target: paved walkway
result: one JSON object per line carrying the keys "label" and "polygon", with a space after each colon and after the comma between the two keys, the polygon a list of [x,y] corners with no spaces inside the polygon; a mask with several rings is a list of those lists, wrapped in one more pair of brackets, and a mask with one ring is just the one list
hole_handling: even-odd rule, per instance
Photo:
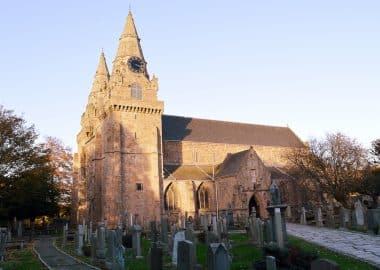
{"label": "paved walkway", "polygon": [[287,233],[325,247],[326,247],[339,253],[365,261],[380,268],[380,236],[369,235],[362,233],[358,233],[354,232],[309,226],[287,223]]}
{"label": "paved walkway", "polygon": [[53,246],[52,242],[52,238],[49,237],[40,238],[35,241],[35,249],[39,255],[43,263],[51,269],[62,270],[91,270],[98,269],[89,266],[85,264],[80,263],[71,257],[59,251]]}

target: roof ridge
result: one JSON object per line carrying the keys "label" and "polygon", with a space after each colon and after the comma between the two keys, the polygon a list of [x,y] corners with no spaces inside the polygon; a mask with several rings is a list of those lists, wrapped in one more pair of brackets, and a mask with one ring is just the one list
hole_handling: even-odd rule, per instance
{"label": "roof ridge", "polygon": [[183,116],[173,115],[163,114],[163,116],[175,117],[179,118],[190,119],[206,121],[210,121],[223,123],[227,123],[245,125],[258,126],[276,128],[283,128],[292,130],[287,126],[279,126],[260,124],[248,123],[240,122],[228,121],[212,119],[200,118],[193,117],[187,116]]}

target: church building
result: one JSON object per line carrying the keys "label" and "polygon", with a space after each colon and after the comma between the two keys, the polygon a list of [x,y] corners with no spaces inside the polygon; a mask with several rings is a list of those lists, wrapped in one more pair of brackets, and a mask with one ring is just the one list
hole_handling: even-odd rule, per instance
{"label": "church building", "polygon": [[[185,216],[198,220],[201,216],[222,215],[228,212],[233,214],[235,223],[244,222],[252,207],[256,207],[257,213],[260,217],[267,217],[266,209],[269,198],[269,187],[272,181],[277,182],[283,194],[296,194],[291,180],[282,169],[286,164],[285,154],[292,149],[306,146],[289,127],[268,126],[229,122],[168,115],[164,115],[164,102],[158,99],[158,79],[154,76],[149,76],[147,66],[131,12],[129,12],[119,43],[118,49],[110,73],[107,66],[105,56],[101,53],[87,104],[81,118],[81,129],[77,135],[78,151],[74,156],[73,223],[85,220],[95,222],[105,222],[109,229],[121,224],[137,223],[145,226],[152,220],[159,220],[166,215],[172,223],[178,222]],[[288,204],[297,205],[297,196],[285,196]]]}

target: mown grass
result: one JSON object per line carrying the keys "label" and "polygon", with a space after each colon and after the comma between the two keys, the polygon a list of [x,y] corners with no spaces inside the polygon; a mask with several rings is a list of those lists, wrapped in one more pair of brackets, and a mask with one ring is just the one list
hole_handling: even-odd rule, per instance
{"label": "mown grass", "polygon": [[4,270],[41,270],[45,269],[45,268],[33,252],[30,247],[27,247],[23,250],[14,250],[8,251],[6,259],[6,261],[0,263],[0,267]]}
{"label": "mown grass", "polygon": [[310,243],[298,238],[291,236],[288,237],[290,245],[294,245],[299,247],[303,250],[313,252],[317,254],[321,258],[328,259],[334,261],[339,265],[341,270],[368,270],[379,269],[374,267],[367,263],[354,259],[350,257],[339,254],[321,246]]}

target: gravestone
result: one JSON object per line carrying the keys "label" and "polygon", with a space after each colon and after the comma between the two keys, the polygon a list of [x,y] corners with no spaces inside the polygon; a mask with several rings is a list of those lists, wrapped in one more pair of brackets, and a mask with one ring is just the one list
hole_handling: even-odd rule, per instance
{"label": "gravestone", "polygon": [[105,235],[106,231],[105,228],[104,223],[100,222],[101,223],[98,223],[97,235],[96,254],[97,258],[101,259],[101,260],[105,259]]}
{"label": "gravestone", "polygon": [[291,221],[292,219],[292,211],[291,206],[288,206],[286,209],[286,217],[287,221]]}
{"label": "gravestone", "polygon": [[158,242],[154,242],[151,244],[150,255],[150,270],[162,270],[163,268],[163,257],[162,259],[163,254],[163,250],[161,246]]}
{"label": "gravestone", "polygon": [[106,233],[107,234],[106,241],[106,247],[107,245],[106,254],[106,260],[105,265],[106,263],[106,268],[111,269],[112,269],[113,262],[116,254],[116,232],[113,230],[107,230]]}
{"label": "gravestone", "polygon": [[274,225],[274,229],[276,242],[279,248],[284,248],[284,234],[287,233],[283,231],[282,221],[281,212],[280,208],[275,208]]}
{"label": "gravestone", "polygon": [[326,259],[318,259],[313,261],[312,260],[311,266],[311,270],[340,270],[340,268],[338,264],[333,261]]}
{"label": "gravestone", "polygon": [[234,228],[234,224],[233,211],[231,204],[228,204],[227,215],[227,229],[229,229],[230,230]]}
{"label": "gravestone", "polygon": [[278,269],[276,267],[276,258],[272,256],[266,256],[266,269],[269,270],[274,270]]}
{"label": "gravestone", "polygon": [[131,228],[133,228],[132,242],[133,254],[135,257],[135,258],[140,259],[144,257],[142,257],[141,244],[141,226],[139,225],[135,225]]}
{"label": "gravestone", "polygon": [[300,224],[303,225],[307,225],[306,218],[306,210],[303,206],[301,209],[301,211]]}
{"label": "gravestone", "polygon": [[217,219],[216,215],[213,214],[212,217],[212,229],[214,233],[217,233]]}
{"label": "gravestone", "polygon": [[168,244],[168,219],[167,217],[163,217],[161,220],[161,240],[166,247]]}
{"label": "gravestone", "polygon": [[196,264],[196,257],[195,248],[194,244],[190,241],[184,240],[186,241],[180,241],[178,244],[178,248],[177,269],[179,270],[193,270]]}
{"label": "gravestone", "polygon": [[364,210],[362,205],[359,199],[358,201],[356,201],[354,205],[353,220],[354,225],[358,228],[362,228],[364,225]]}
{"label": "gravestone", "polygon": [[215,243],[219,242],[219,238],[217,234],[211,231],[206,231],[206,243],[207,245],[211,243]]}
{"label": "gravestone", "polygon": [[350,210],[345,208],[341,207],[340,212],[340,227],[343,228],[347,228],[349,227],[350,217]]}
{"label": "gravestone", "polygon": [[178,253],[178,244],[180,241],[184,241],[186,240],[185,236],[185,232],[183,231],[179,231],[174,235],[173,242],[172,260],[172,263],[176,265],[177,265]]}
{"label": "gravestone", "polygon": [[207,264],[208,270],[229,270],[230,268],[230,258],[227,250],[224,244],[222,243],[212,243],[208,245],[207,260]]}
{"label": "gravestone", "polygon": [[372,232],[375,232],[377,229],[379,234],[380,233],[379,229],[380,223],[380,209],[378,208],[374,209],[368,209],[367,214],[367,218],[368,230]]}
{"label": "gravestone", "polygon": [[22,221],[18,221],[17,234],[17,235],[20,239],[23,235],[23,229],[22,224],[23,226]]}
{"label": "gravestone", "polygon": [[319,227],[323,227],[322,212],[321,207],[317,207],[315,211],[315,218],[316,226]]}
{"label": "gravestone", "polygon": [[79,255],[83,255],[83,249],[82,251],[83,245],[83,233],[84,235],[83,229],[83,225],[79,224],[78,226],[77,233],[77,254]]}
{"label": "gravestone", "polygon": [[94,262],[96,257],[96,235],[92,233],[90,235],[91,251],[91,262]]}
{"label": "gravestone", "polygon": [[12,238],[11,227],[8,228],[8,233],[7,242],[11,242],[12,240]]}
{"label": "gravestone", "polygon": [[185,231],[185,239],[189,241],[194,242],[195,238],[194,236],[194,232],[192,228],[191,227],[187,227]]}
{"label": "gravestone", "polygon": [[326,223],[327,227],[331,228],[335,228],[335,221],[334,214],[334,210],[333,206],[329,204],[327,207],[326,216]]}
{"label": "gravestone", "polygon": [[65,248],[67,240],[68,224],[66,223],[63,227],[63,234],[62,238],[63,236],[62,241],[62,248]]}
{"label": "gravestone", "polygon": [[208,219],[206,215],[201,215],[200,218],[201,222],[201,226],[202,230],[207,231],[208,223]]}
{"label": "gravestone", "polygon": [[88,231],[87,226],[85,223],[83,226],[84,241],[84,243],[88,243]]}
{"label": "gravestone", "polygon": [[5,247],[7,240],[8,235],[7,228],[3,227],[4,228],[0,228],[0,262],[4,260],[5,252]]}
{"label": "gravestone", "polygon": [[272,222],[271,224],[270,220],[266,220],[264,224],[265,238],[265,242],[268,243],[273,242],[274,238],[273,240],[273,231]]}
{"label": "gravestone", "polygon": [[257,220],[257,243],[258,247],[262,248],[264,245],[264,224],[258,217]]}

